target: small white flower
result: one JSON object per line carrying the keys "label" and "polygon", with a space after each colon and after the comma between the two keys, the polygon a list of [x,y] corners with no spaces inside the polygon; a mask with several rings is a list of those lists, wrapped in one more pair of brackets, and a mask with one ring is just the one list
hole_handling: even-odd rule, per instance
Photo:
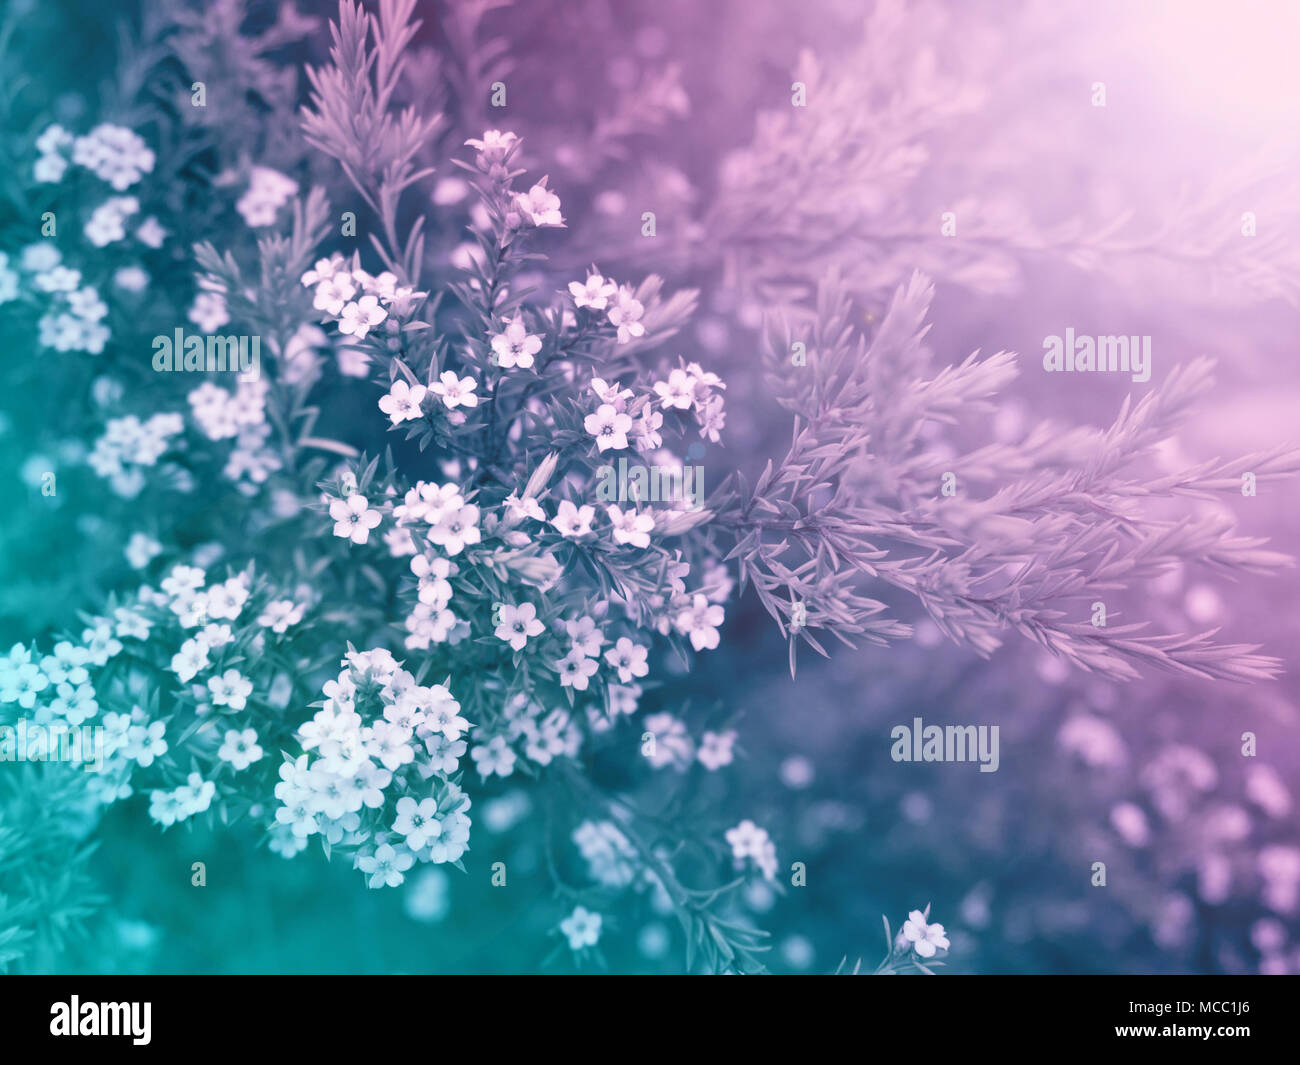
{"label": "small white flower", "polygon": [[653,388],[659,396],[664,407],[685,410],[690,409],[695,400],[695,379],[682,369],[675,369],[670,372],[668,380],[654,383]]}
{"label": "small white flower", "polygon": [[422,385],[410,385],[404,380],[398,379],[393,382],[389,392],[378,400],[380,411],[388,415],[393,425],[397,425],[406,420],[416,420],[422,416],[421,406],[429,391]]}
{"label": "small white flower", "polygon": [[624,449],[628,447],[627,433],[632,429],[633,421],[629,415],[619,412],[611,404],[601,404],[594,413],[587,415],[584,420],[584,427],[588,434],[595,438],[600,452],[610,449]]}
{"label": "small white flower", "polygon": [[498,734],[484,744],[476,744],[470,753],[481,776],[485,779],[493,774],[506,778],[513,772],[517,759],[515,752],[510,748],[505,737]]}
{"label": "small white flower", "polygon": [[615,543],[628,544],[640,548],[647,548],[650,543],[649,533],[655,528],[654,516],[647,512],[639,512],[633,508],[623,511],[617,505],[609,505],[607,512],[612,524]]}
{"label": "small white flower", "polygon": [[588,307],[597,312],[607,309],[610,300],[619,291],[613,282],[608,281],[599,274],[593,273],[588,276],[585,282],[570,282],[568,287],[577,307]]}
{"label": "small white flower", "polygon": [[579,647],[574,647],[565,657],[554,664],[559,675],[562,687],[572,687],[578,691],[586,691],[591,677],[598,670],[598,661],[584,655]]}
{"label": "small white flower", "polygon": [[595,514],[594,506],[586,505],[578,507],[569,500],[560,501],[557,514],[551,523],[563,536],[570,538],[579,538],[591,533],[591,523]]}
{"label": "small white flower", "polygon": [[675,621],[676,630],[683,635],[688,635],[695,650],[714,649],[718,647],[720,639],[717,629],[724,621],[724,611],[721,606],[709,603],[703,594],[695,594],[690,607],[679,612]]}
{"label": "small white flower", "polygon": [[448,409],[454,409],[459,406],[476,407],[480,398],[475,393],[478,384],[472,377],[458,378],[455,372],[449,370],[440,374],[439,381],[429,386],[429,391],[441,397],[443,402]]}
{"label": "small white flower", "polygon": [[611,306],[608,312],[609,321],[616,327],[619,344],[625,344],[645,334],[645,327],[641,320],[644,313],[644,307],[634,296],[632,290],[625,286],[619,289],[615,303]]}
{"label": "small white flower", "polygon": [[333,532],[335,536],[347,539],[356,544],[365,544],[368,540],[370,531],[380,524],[382,517],[378,511],[370,510],[367,499],[359,494],[353,494],[345,500],[335,499],[330,504],[329,513],[335,524]]}
{"label": "small white flower", "polygon": [[567,938],[571,950],[576,951],[595,946],[599,940],[602,926],[602,916],[598,913],[591,912],[578,905],[571,915],[563,920],[560,925],[560,931]]}
{"label": "small white flower", "polygon": [[909,913],[909,919],[903,924],[902,937],[912,945],[917,955],[927,959],[935,956],[937,949],[948,949],[950,944],[942,924],[927,922],[928,906],[925,913],[914,910]]}
{"label": "small white flower", "polygon": [[350,302],[342,307],[339,317],[339,331],[346,335],[353,335],[360,339],[364,338],[372,327],[381,323],[388,317],[388,311],[379,306],[378,298],[373,295],[366,295],[354,302]]}
{"label": "small white flower", "polygon": [[624,684],[631,683],[635,677],[647,676],[649,669],[647,662],[648,648],[637,644],[627,637],[621,637],[613,648],[605,652],[604,658],[609,665],[618,671],[620,681]]}
{"label": "small white flower", "polygon": [[499,622],[495,630],[495,635],[500,639],[509,643],[514,651],[518,651],[523,649],[528,639],[539,635],[545,630],[542,622],[536,618],[536,607],[531,603],[526,602],[519,605],[503,604],[498,615]]}
{"label": "small white flower", "polygon": [[561,227],[565,224],[561,214],[561,203],[559,197],[546,187],[547,178],[543,177],[541,181],[533,186],[527,194],[515,194],[515,209],[532,225],[538,227]]}
{"label": "small white flower", "polygon": [[235,669],[228,669],[222,676],[209,678],[208,687],[212,695],[212,703],[217,706],[228,706],[233,710],[245,709],[248,697],[252,691],[252,683]]}
{"label": "small white flower", "polygon": [[257,743],[257,733],[252,727],[242,731],[228,730],[225,734],[224,741],[217,753],[220,759],[231,764],[236,771],[241,771],[264,756],[263,750]]}
{"label": "small white flower", "polygon": [[541,337],[527,333],[526,328],[521,319],[507,320],[503,332],[492,337],[491,346],[498,364],[504,368],[531,368],[534,364],[534,356],[541,350],[543,343]]}
{"label": "small white flower", "polygon": [[456,556],[467,546],[481,541],[481,533],[478,527],[480,508],[470,503],[457,508],[448,510],[429,531],[428,536],[431,542],[442,547],[449,555]]}

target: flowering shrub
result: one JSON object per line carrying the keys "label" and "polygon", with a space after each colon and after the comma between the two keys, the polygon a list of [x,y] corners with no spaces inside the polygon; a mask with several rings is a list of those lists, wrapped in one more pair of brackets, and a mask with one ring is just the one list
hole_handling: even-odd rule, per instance
{"label": "flowering shrub", "polygon": [[[22,795],[76,791],[92,824],[118,805],[160,831],[220,825],[297,862],[335,861],[352,869],[360,887],[401,891],[408,915],[436,921],[451,889],[438,866],[454,866],[482,891],[542,878],[537,955],[547,934],[579,964],[601,963],[629,920],[646,959],[666,956],[670,916],[681,928],[679,969],[757,973],[768,967],[761,920],[879,797],[846,765],[842,806],[828,798],[803,821],[737,780],[751,758],[767,780],[800,792],[815,779],[774,727],[750,732],[738,713],[773,684],[771,658],[824,697],[807,705],[847,706],[799,648],[828,657],[832,639],[845,646],[856,718],[839,723],[842,749],[908,697],[940,697],[976,716],[987,689],[947,690],[935,647],[944,639],[968,670],[993,657],[1109,690],[1162,672],[1181,680],[1270,682],[1283,664],[1251,644],[1222,642],[1208,620],[1143,607],[1176,569],[1274,577],[1287,565],[1262,539],[1237,535],[1221,504],[1242,485],[1274,487],[1300,471],[1300,451],[1263,447],[1236,459],[1182,460],[1167,442],[1213,391],[1212,363],[1200,357],[1166,369],[1100,429],[1006,417],[1018,360],[1008,351],[954,358],[964,341],[935,340],[931,327],[966,288],[1008,291],[1051,248],[1091,267],[1140,254],[1080,225],[1048,232],[1013,226],[985,203],[960,254],[949,257],[940,238],[883,226],[926,198],[924,142],[975,111],[982,60],[961,72],[971,85],[936,78],[929,59],[898,79],[898,97],[878,123],[881,65],[870,62],[925,32],[932,18],[880,3],[866,23],[865,43],[824,67],[809,52],[794,75],[822,111],[762,110],[752,142],[720,157],[715,202],[697,210],[683,192],[680,234],[641,257],[608,236],[616,203],[588,194],[595,175],[624,161],[627,139],[691,113],[675,64],[649,71],[600,117],[580,161],[540,121],[535,143],[480,103],[505,70],[505,43],[485,30],[499,4],[469,1],[437,6],[442,39],[432,49],[414,0],[342,1],[330,20],[328,54],[305,64],[303,92],[285,49],[325,40],[323,22],[281,6],[270,23],[224,1],[207,17],[179,0],[153,5],[126,41],[117,103],[101,120],[41,122],[25,144],[17,202],[50,204],[50,231],[0,252],[0,313],[59,380],[49,393],[75,413],[85,438],[58,450],[61,483],[105,504],[86,555],[110,558],[61,619],[38,621],[0,660],[0,723],[102,729],[101,765],[24,777]],[[1255,862],[1276,913],[1293,912],[1300,884],[1300,850],[1280,834],[1254,855],[1251,818],[1209,798],[1220,780],[1213,760],[1173,740],[1153,745],[1151,759],[1105,794],[1105,822],[1120,841],[1140,849],[1192,819],[1213,839],[1191,867],[1221,902],[1237,865]],[[261,342],[258,375],[154,373],[147,338],[185,322],[206,337],[229,330]],[[1126,742],[1102,716],[1063,705],[1050,745],[1102,774],[1129,763]],[[930,971],[960,939],[912,908],[875,972]],[[22,909],[0,930],[0,965],[58,952]],[[975,863],[951,872],[968,928],[988,927],[989,891]],[[1250,801],[1272,819],[1290,809],[1290,794],[1266,765],[1244,779]],[[1259,270],[1234,267],[1241,289],[1277,294],[1281,253],[1271,244]],[[1276,968],[1288,949],[1285,931],[1254,924]],[[903,796],[901,820],[926,823],[932,799]],[[782,964],[812,966],[807,940],[787,938]],[[48,905],[61,923],[89,911],[79,902]],[[1123,623],[1097,625],[1088,615],[1104,599]]]}

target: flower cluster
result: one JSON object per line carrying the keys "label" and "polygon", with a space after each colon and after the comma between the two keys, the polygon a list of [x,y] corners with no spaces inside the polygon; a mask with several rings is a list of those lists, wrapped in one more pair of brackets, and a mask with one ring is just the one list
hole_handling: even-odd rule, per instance
{"label": "flower cluster", "polygon": [[314,267],[302,275],[301,284],[313,290],[313,307],[322,314],[322,321],[335,323],[341,334],[363,340],[377,327],[385,323],[393,350],[400,346],[399,334],[401,323],[407,323],[427,293],[416,292],[413,287],[399,284],[396,276],[388,270],[374,276],[360,268],[355,259],[349,267],[342,255],[337,253],[331,257],[317,261]]}
{"label": "flower cluster", "polygon": [[127,190],[155,167],[155,155],[138,134],[124,127],[106,123],[96,127],[87,135],[75,137],[58,124],[52,124],[37,138],[36,145],[40,155],[34,166],[34,175],[37,182],[52,183],[62,180],[70,161],[91,171],[119,192]]}
{"label": "flower cluster", "polygon": [[274,224],[277,211],[289,202],[298,192],[298,183],[282,173],[264,166],[254,166],[251,171],[249,187],[236,204],[236,208],[250,227],[259,228]]}
{"label": "flower cluster", "polygon": [[747,819],[725,832],[726,839],[732,850],[733,858],[739,868],[748,860],[752,861],[767,880],[775,880],[777,871],[776,847],[766,831]]}
{"label": "flower cluster", "polygon": [[371,887],[398,886],[414,863],[457,863],[468,848],[470,800],[453,778],[464,745],[461,738],[471,727],[445,684],[422,685],[382,647],[368,652],[349,651],[336,680],[327,683],[317,713],[296,732],[304,753],[295,758],[286,756],[275,791],[278,801],[274,847],[288,857],[305,847],[309,838],[319,834],[326,846],[349,849]]}
{"label": "flower cluster", "polygon": [[138,496],[145,484],[145,468],[154,466],[172,445],[173,438],[184,432],[184,423],[180,414],[172,412],[155,414],[143,422],[134,414],[110,420],[86,460],[96,474],[108,480],[114,492],[126,499]]}

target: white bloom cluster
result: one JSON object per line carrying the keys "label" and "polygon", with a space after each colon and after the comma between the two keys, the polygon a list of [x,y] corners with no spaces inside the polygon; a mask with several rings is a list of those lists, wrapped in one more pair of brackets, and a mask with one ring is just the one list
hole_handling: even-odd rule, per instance
{"label": "white bloom cluster", "polygon": [[400,330],[399,320],[409,318],[427,293],[417,292],[410,286],[399,286],[397,277],[388,270],[374,277],[354,263],[349,269],[343,256],[337,253],[330,258],[320,260],[300,278],[303,285],[314,289],[313,307],[324,315],[322,320],[335,322],[342,334],[364,340],[372,329],[392,317],[388,330],[394,334]]}
{"label": "white bloom cluster", "polygon": [[581,731],[566,708],[557,708],[547,712],[524,692],[511,697],[505,706],[501,730],[489,736],[479,736],[470,754],[484,780],[494,774],[504,778],[511,775],[520,755],[540,766],[545,766],[558,757],[576,757],[583,741]]}
{"label": "white bloom cluster", "polygon": [[265,408],[269,384],[263,379],[239,379],[233,393],[212,382],[204,382],[191,391],[187,397],[195,421],[206,436],[213,440],[235,439],[235,446],[228,458],[223,473],[229,479],[244,488],[254,490],[282,465],[280,458],[268,445],[271,427],[266,418]]}
{"label": "white bloom cluster", "polygon": [[726,831],[725,837],[732,849],[733,857],[739,866],[747,859],[751,859],[768,881],[775,880],[777,871],[777,863],[775,847],[766,830],[755,825],[753,821],[746,819],[735,827]]}
{"label": "white bloom cluster", "polygon": [[569,289],[576,308],[586,308],[594,312],[604,312],[610,324],[615,327],[618,343],[626,344],[645,335],[645,326],[642,320],[645,308],[636,297],[634,290],[628,286],[621,286],[597,273],[590,273],[584,282],[570,282]]}
{"label": "white bloom cluster", "polygon": [[467,848],[471,825],[468,796],[448,779],[465,747],[461,737],[473,726],[460,714],[460,705],[442,683],[422,687],[383,647],[369,651],[348,653],[337,680],[326,683],[321,709],[297,731],[305,753],[283,764],[275,793],[281,804],[276,813],[276,849],[288,856],[304,848],[309,837],[319,834],[328,845],[357,847],[357,867],[367,875],[370,887],[398,886],[415,862],[457,863]]}
{"label": "white bloom cluster", "polygon": [[216,791],[216,785],[211,781],[205,781],[199,772],[192,772],[188,775],[187,783],[172,790],[154,789],[150,794],[150,815],[153,820],[166,827],[208,810]]}
{"label": "white bloom cluster", "polygon": [[76,137],[57,123],[47,127],[35,142],[39,155],[34,167],[34,179],[41,183],[61,182],[70,161],[90,170],[118,191],[124,191],[154,169],[155,155],[137,134],[127,128],[105,123],[94,128],[88,135]]}
{"label": "white bloom cluster", "polygon": [[171,445],[171,439],[183,431],[184,424],[180,413],[169,412],[154,415],[142,423],[136,415],[130,415],[110,420],[87,459],[88,463],[100,477],[108,479],[114,491],[124,498],[133,498],[143,489],[145,481],[143,467],[153,467]]}
{"label": "white bloom cluster", "polygon": [[[48,241],[30,245],[21,252],[18,265],[21,271],[29,275],[31,289],[49,298],[49,307],[39,322],[39,341],[42,346],[61,351],[82,351],[92,354],[101,354],[112,334],[103,321],[109,311],[95,287],[83,284],[80,271],[63,265],[60,250]],[[19,290],[19,274],[9,267],[9,257],[0,253],[0,305],[16,298]]]}
{"label": "white bloom cluster", "polygon": [[88,135],[75,138],[72,151],[72,161],[91,170],[118,191],[124,191],[154,169],[155,157],[142,138],[128,128],[106,123],[95,127]]}
{"label": "white bloom cluster", "polygon": [[298,182],[275,170],[264,166],[254,166],[251,171],[249,187],[237,203],[236,208],[250,227],[257,228],[274,224],[276,212],[298,193]]}
{"label": "white bloom cluster", "polygon": [[611,821],[584,821],[574,830],[572,838],[587,865],[590,878],[605,887],[617,889],[630,885],[636,877],[640,862],[637,851],[618,827]]}
{"label": "white bloom cluster", "polygon": [[716,374],[705,371],[696,363],[684,363],[670,372],[667,379],[655,382],[653,388],[665,410],[692,411],[702,435],[714,443],[719,442],[721,431],[725,426],[725,400],[718,390],[727,387]]}
{"label": "white bloom cluster", "polygon": [[655,769],[670,767],[683,771],[690,767],[696,756],[695,747],[684,722],[665,711],[645,717],[644,728],[653,738],[653,744],[649,743],[643,748],[645,756]]}
{"label": "white bloom cluster", "polygon": [[139,212],[139,201],[133,196],[116,196],[110,198],[94,209],[84,228],[85,237],[97,247],[103,247],[126,238],[126,219]]}

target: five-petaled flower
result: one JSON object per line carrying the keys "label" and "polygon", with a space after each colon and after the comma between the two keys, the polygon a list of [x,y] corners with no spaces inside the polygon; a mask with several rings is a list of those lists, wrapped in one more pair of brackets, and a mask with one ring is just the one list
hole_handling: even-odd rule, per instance
{"label": "five-petaled flower", "polygon": [[455,372],[449,370],[441,373],[438,381],[429,385],[429,391],[441,397],[442,401],[448,409],[454,409],[459,406],[476,407],[480,399],[475,393],[477,382],[472,377],[459,378]]}
{"label": "five-petaled flower", "polygon": [[600,452],[610,449],[624,449],[628,447],[627,433],[633,428],[633,420],[629,415],[619,412],[610,404],[601,404],[596,411],[586,416],[584,420],[584,426],[588,434],[595,438]]}
{"label": "five-petaled flower", "polygon": [[367,544],[370,531],[380,524],[382,517],[378,511],[370,510],[368,502],[365,497],[359,494],[353,494],[345,500],[335,499],[330,503],[329,512],[335,523],[334,536],[349,539],[356,544]]}
{"label": "five-petaled flower", "polygon": [[498,613],[498,623],[494,633],[498,638],[509,643],[513,650],[522,650],[529,638],[540,635],[544,630],[544,625],[536,616],[536,607],[530,601],[519,605],[503,604]]}
{"label": "five-petaled flower", "polygon": [[913,910],[909,914],[909,919],[903,923],[902,936],[905,941],[911,944],[916,954],[923,958],[931,958],[935,956],[937,949],[948,949],[950,944],[942,924],[928,922],[928,905],[925,912]]}
{"label": "five-petaled flower", "polygon": [[421,406],[429,392],[422,384],[411,385],[403,379],[393,381],[389,392],[379,399],[378,404],[381,411],[388,415],[393,425],[399,424],[403,421],[417,419],[422,416]]}
{"label": "five-petaled flower", "polygon": [[531,368],[534,364],[534,357],[542,348],[542,338],[528,333],[526,327],[520,317],[506,321],[504,331],[491,337],[491,345],[496,363],[504,368]]}

